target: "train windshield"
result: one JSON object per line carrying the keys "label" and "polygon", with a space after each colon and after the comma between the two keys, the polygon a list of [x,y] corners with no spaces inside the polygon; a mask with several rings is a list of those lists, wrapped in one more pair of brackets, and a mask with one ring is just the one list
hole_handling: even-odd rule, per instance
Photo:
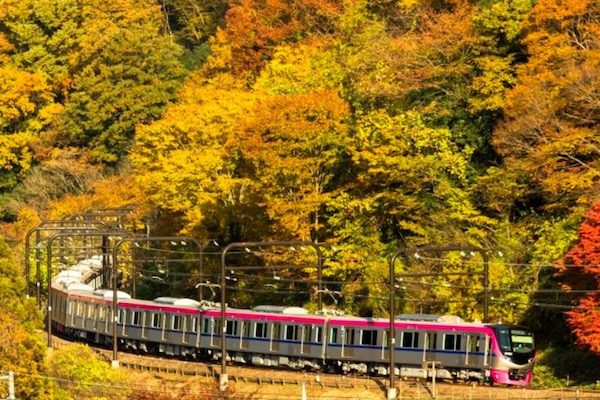
{"label": "train windshield", "polygon": [[505,355],[521,358],[520,356],[526,358],[530,358],[534,351],[534,341],[533,334],[531,331],[521,328],[513,328],[503,327],[501,328],[497,328],[498,340],[499,347]]}

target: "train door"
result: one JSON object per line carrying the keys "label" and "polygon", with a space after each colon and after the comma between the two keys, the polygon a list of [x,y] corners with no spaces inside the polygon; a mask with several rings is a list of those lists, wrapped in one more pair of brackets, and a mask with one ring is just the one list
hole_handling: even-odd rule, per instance
{"label": "train door", "polygon": [[384,361],[388,361],[389,359],[389,345],[388,340],[389,334],[387,330],[383,330],[382,332],[381,351],[381,360]]}
{"label": "train door", "polygon": [[221,343],[221,321],[222,320],[211,317],[210,320],[210,343],[212,347],[220,347]]}
{"label": "train door", "polygon": [[127,310],[123,309],[119,309],[118,312],[118,324],[122,324],[122,333],[121,331],[122,336],[126,336],[127,335],[126,331],[127,323]]}
{"label": "train door", "polygon": [[355,329],[349,328],[351,329],[347,329],[342,326],[342,357],[354,357],[354,349]]}
{"label": "train door", "polygon": [[480,335],[468,334],[466,336],[465,363],[465,366],[474,367],[478,366],[482,364],[481,359],[481,349],[482,345]]}
{"label": "train door", "polygon": [[200,347],[200,340],[202,333],[202,324],[206,321],[206,317],[202,314],[201,313],[198,317],[193,319],[194,323],[194,327],[195,327],[193,331],[196,335],[196,347]]}
{"label": "train door", "polygon": [[310,353],[310,349],[311,349],[310,343],[312,339],[312,332],[313,326],[309,325],[301,325],[301,334],[300,332],[301,340],[301,352],[302,354],[306,354]]}
{"label": "train door", "polygon": [[249,321],[243,321],[241,322],[240,343],[240,348],[243,349],[247,349],[249,348],[250,328],[251,322]]}
{"label": "train door", "polygon": [[300,339],[299,335],[300,327],[297,325],[285,325],[284,336],[286,341],[285,344],[284,353],[291,354],[299,354],[300,348],[299,349]]}
{"label": "train door", "polygon": [[273,352],[279,352],[281,333],[281,323],[278,323],[274,322],[271,326],[270,346],[270,350]]}
{"label": "train door", "polygon": [[453,333],[451,334],[443,334],[443,350],[445,350],[446,356],[446,363],[452,366],[461,365],[463,364],[462,357],[462,334]]}
{"label": "train door", "polygon": [[149,318],[148,319],[149,313],[148,311],[144,311],[142,314],[142,318],[141,335],[142,338],[147,338],[147,326]]}
{"label": "train door", "polygon": [[177,340],[177,336],[179,336],[178,332],[183,332],[183,316],[181,315],[173,314],[171,317],[171,331],[168,336],[170,342],[176,342]]}
{"label": "train door", "polygon": [[491,363],[492,351],[492,342],[490,336],[486,335],[485,336],[484,350],[483,359],[483,363],[484,367],[490,367],[492,362]]}
{"label": "train door", "polygon": [[438,335],[434,332],[426,332],[424,337],[423,356],[423,362],[433,362],[438,361],[437,352],[437,341]]}

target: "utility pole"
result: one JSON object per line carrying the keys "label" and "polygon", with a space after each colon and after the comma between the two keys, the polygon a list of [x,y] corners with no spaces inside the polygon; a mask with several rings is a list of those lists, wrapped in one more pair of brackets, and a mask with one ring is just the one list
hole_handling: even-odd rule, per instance
{"label": "utility pole", "polygon": [[6,376],[0,376],[0,380],[4,380],[4,379],[8,380],[8,396],[5,400],[16,400],[15,394],[14,375],[13,371],[9,371],[8,375]]}

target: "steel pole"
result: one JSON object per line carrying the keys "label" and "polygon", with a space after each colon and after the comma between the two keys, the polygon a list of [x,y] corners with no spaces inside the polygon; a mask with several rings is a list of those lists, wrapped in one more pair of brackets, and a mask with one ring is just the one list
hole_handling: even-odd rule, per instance
{"label": "steel pole", "polygon": [[221,274],[220,278],[221,292],[221,364],[221,373],[219,379],[221,391],[225,391],[228,385],[228,377],[226,369],[226,282],[225,278],[226,264],[226,254],[230,249],[238,246],[238,243],[232,243],[227,245],[222,254],[221,261]]}
{"label": "steel pole", "polygon": [[[226,256],[229,250],[236,248],[244,248],[266,246],[310,246],[314,248],[318,255],[318,272],[319,280],[318,284],[320,288],[322,284],[322,254],[320,250],[319,245],[312,242],[304,241],[275,241],[271,242],[237,242],[228,244],[223,251],[221,259],[221,274],[220,278],[221,292],[221,322],[222,326],[221,337],[221,363],[220,390],[225,391],[228,384],[228,378],[226,370],[226,294],[226,281],[225,276],[227,268],[226,265]],[[319,289],[319,304],[322,305],[322,291]]]}
{"label": "steel pole", "polygon": [[395,384],[395,338],[396,334],[395,325],[395,262],[399,253],[395,253],[389,261],[389,284],[390,288],[389,297],[389,336],[388,340],[389,348],[389,359],[390,363],[389,378],[388,399],[395,399],[397,396]]}
{"label": "steel pole", "polygon": [[112,277],[113,295],[112,302],[113,322],[112,326],[113,344],[113,358],[111,364],[112,368],[116,368],[119,366],[118,357],[118,305],[117,282],[117,262],[116,255],[117,245],[122,241],[119,241],[113,248],[112,271]]}
{"label": "steel pole", "polygon": [[483,266],[483,277],[484,295],[484,299],[483,322],[485,323],[489,322],[489,256],[485,250],[481,250],[479,251],[483,258],[484,263]]}
{"label": "steel pole", "polygon": [[[53,236],[48,240],[47,247],[47,283],[48,287],[47,310],[47,328],[48,340],[47,344],[50,348],[52,345],[52,322],[51,315],[52,307],[51,309],[52,275],[52,243],[58,238],[74,236],[107,237],[114,234],[114,232],[72,232],[70,233],[60,233]],[[88,230],[95,230],[93,227]]]}
{"label": "steel pole", "polygon": [[[118,250],[123,243],[128,242],[134,242],[134,246],[137,241],[143,241],[147,243],[151,242],[174,241],[176,240],[194,243],[199,250],[201,247],[197,239],[190,237],[177,237],[173,236],[153,237],[142,236],[138,237],[120,238],[115,244],[112,250],[112,276],[113,298],[112,306],[113,312],[113,328],[112,332],[113,336],[113,355],[112,364],[113,368],[119,367],[118,356],[118,335],[117,330],[118,326],[118,307],[117,284]],[[135,273],[135,262],[134,264],[134,275]]]}

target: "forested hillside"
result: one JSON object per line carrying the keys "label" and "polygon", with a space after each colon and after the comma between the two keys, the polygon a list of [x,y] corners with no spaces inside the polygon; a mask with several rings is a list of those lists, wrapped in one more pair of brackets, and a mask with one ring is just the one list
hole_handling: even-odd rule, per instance
{"label": "forested hillside", "polygon": [[[0,207],[4,235],[19,247],[27,230],[41,221],[91,209],[135,204],[139,220],[151,224],[153,231],[216,239],[222,242],[269,240],[309,240],[330,244],[325,275],[343,283],[346,310],[366,315],[386,315],[384,288],[370,283],[387,279],[387,259],[396,249],[423,246],[465,245],[486,249],[490,254],[491,319],[532,325],[542,337],[571,341],[600,354],[596,292],[569,294],[570,289],[599,290],[600,110],[600,2],[592,0],[167,0],[1,0],[0,5]],[[405,311],[446,312],[481,320],[480,278],[447,276],[405,286]],[[461,271],[482,264],[478,254],[445,254],[441,260],[447,271]],[[423,271],[434,261],[421,263],[398,266],[404,271]],[[549,330],[562,324],[564,312],[570,310],[560,336]]]}

